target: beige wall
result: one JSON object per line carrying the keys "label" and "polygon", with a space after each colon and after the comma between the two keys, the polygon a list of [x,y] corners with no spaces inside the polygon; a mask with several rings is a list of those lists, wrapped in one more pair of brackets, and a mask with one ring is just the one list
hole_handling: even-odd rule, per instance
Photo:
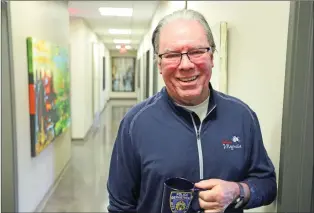
{"label": "beige wall", "polygon": [[[95,117],[103,110],[108,99],[108,95],[109,91],[111,63],[109,51],[100,41],[85,22],[83,19],[78,18],[70,19],[70,39],[71,61],[71,85],[72,97],[71,101],[72,123],[72,138],[80,139],[85,137],[91,127]],[[102,57],[106,56],[106,90],[102,90],[103,66]]]}
{"label": "beige wall", "polygon": [[45,40],[67,47],[69,46],[69,17],[66,2],[50,1],[9,1],[12,36],[13,65],[15,89],[16,117],[16,132],[18,164],[18,186],[19,212],[33,212],[57,177],[70,159],[71,153],[71,135],[70,130],[61,136],[45,149],[40,155],[35,158],[31,158],[30,125],[29,108],[27,59],[26,50],[26,38],[30,36]]}

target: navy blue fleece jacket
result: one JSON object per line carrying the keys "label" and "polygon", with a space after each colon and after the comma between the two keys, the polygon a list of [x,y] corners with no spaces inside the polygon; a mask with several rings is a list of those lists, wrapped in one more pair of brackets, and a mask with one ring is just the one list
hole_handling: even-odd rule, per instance
{"label": "navy blue fleece jacket", "polygon": [[[250,199],[244,208],[253,208],[269,204],[275,200],[277,190],[276,177],[274,167],[264,147],[258,119],[255,113],[244,102],[216,91],[210,86],[210,98],[207,117],[202,123],[196,114],[174,104],[164,87],[160,92],[129,110],[121,122],[116,140],[113,149],[107,186],[110,203],[108,207],[108,212],[115,212],[160,213],[164,181],[170,177],[183,177],[195,182],[205,179],[216,178],[230,181],[247,183],[250,189]],[[243,208],[235,211],[243,213]],[[236,210],[227,208],[226,212]]]}

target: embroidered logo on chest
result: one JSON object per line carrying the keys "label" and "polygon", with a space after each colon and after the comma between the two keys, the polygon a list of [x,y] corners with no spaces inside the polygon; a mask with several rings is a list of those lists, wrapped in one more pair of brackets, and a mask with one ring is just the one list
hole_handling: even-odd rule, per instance
{"label": "embroidered logo on chest", "polygon": [[228,149],[233,151],[233,150],[237,149],[241,149],[242,147],[241,143],[240,142],[240,137],[238,136],[234,136],[230,139],[232,140],[223,140],[222,143],[223,147],[225,150]]}

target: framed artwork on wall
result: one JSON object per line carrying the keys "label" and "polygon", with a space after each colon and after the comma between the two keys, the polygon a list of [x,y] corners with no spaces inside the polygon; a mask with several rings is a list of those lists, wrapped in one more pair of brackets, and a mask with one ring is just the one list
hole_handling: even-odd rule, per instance
{"label": "framed artwork on wall", "polygon": [[140,70],[141,72],[140,65],[141,61],[139,58],[136,62],[136,66],[137,78],[137,88],[140,88],[140,79],[141,74]]}
{"label": "framed artwork on wall", "polygon": [[144,52],[141,58],[142,62],[142,74],[141,78],[143,82],[142,92],[141,99],[144,100],[146,99],[146,89],[147,85],[145,75],[146,77],[146,66],[147,68],[146,64],[147,64],[146,58],[146,54]]}
{"label": "framed artwork on wall", "polygon": [[158,73],[159,75],[158,70],[157,60],[154,60],[153,63],[153,94],[156,94],[158,91]]}
{"label": "framed artwork on wall", "polygon": [[145,72],[146,78],[145,85],[144,89],[145,87],[145,94],[146,92],[145,98],[148,98],[150,93],[149,94],[150,90],[149,92],[150,88],[150,51],[149,49],[146,53],[146,61]]}
{"label": "framed artwork on wall", "polygon": [[135,58],[133,57],[112,57],[112,91],[115,92],[135,92]]}
{"label": "framed artwork on wall", "polygon": [[103,57],[103,76],[102,80],[103,84],[103,90],[107,89],[106,88],[106,59],[107,58]]}
{"label": "framed artwork on wall", "polygon": [[214,89],[215,89],[226,94],[228,93],[228,69],[227,64],[228,60],[227,55],[228,57],[228,26],[226,22],[220,22],[216,25],[212,26],[212,31],[213,35],[216,45],[216,50],[214,53],[214,65],[215,65],[212,69],[212,74],[211,79],[210,81]]}
{"label": "framed artwork on wall", "polygon": [[226,22],[221,22],[220,25],[220,55],[219,59],[220,66],[219,64],[220,69],[219,76],[219,91],[226,93],[228,92],[228,69],[227,65],[228,57],[227,59],[228,51],[228,47],[227,43],[228,39],[227,34],[228,36],[228,26]]}
{"label": "framed artwork on wall", "polygon": [[28,69],[29,91],[29,98],[31,142],[31,154],[33,158],[40,153],[53,141],[70,127],[71,120],[70,109],[70,77],[68,55],[68,49],[53,44],[46,41],[33,38],[27,38],[27,51]]}

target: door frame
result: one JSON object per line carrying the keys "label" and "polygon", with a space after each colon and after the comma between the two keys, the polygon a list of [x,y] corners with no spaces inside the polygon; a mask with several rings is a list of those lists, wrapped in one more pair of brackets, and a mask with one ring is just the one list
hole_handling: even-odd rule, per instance
{"label": "door frame", "polygon": [[1,121],[2,125],[1,126],[1,180],[1,212],[18,212],[18,179],[17,156],[16,125],[15,112],[15,97],[13,73],[12,43],[11,39],[10,18],[10,4],[6,1],[1,1],[1,51]]}
{"label": "door frame", "polygon": [[145,96],[145,100],[146,99],[150,97],[150,50],[147,50],[145,54],[146,54],[146,68],[145,66],[146,73],[145,77],[146,81]]}
{"label": "door frame", "polygon": [[287,45],[286,66],[284,96],[281,144],[278,191],[278,195],[277,212],[311,212],[313,196],[313,100],[313,32],[314,2],[308,1],[290,1],[290,7],[288,37]]}

